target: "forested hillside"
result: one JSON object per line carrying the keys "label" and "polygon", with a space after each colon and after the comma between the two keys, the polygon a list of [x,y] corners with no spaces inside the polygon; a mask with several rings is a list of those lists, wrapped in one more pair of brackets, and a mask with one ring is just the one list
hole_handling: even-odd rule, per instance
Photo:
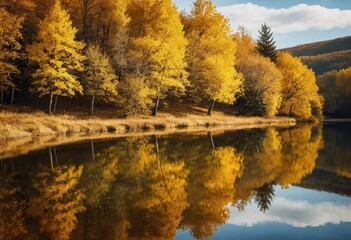
{"label": "forested hillside", "polygon": [[332,70],[340,70],[347,67],[351,66],[351,36],[330,40],[306,44],[284,49],[280,50],[283,51],[290,52],[292,55],[301,57],[301,60],[308,66],[313,69],[316,74],[316,76]]}
{"label": "forested hillside", "polygon": [[341,117],[347,117],[351,116],[351,80],[349,75],[351,72],[351,36],[325,41],[306,44],[280,50],[283,51],[290,52],[292,55],[300,57],[303,63],[305,64],[313,70],[317,76],[317,82],[320,92],[323,96],[325,101],[324,108],[324,114]]}

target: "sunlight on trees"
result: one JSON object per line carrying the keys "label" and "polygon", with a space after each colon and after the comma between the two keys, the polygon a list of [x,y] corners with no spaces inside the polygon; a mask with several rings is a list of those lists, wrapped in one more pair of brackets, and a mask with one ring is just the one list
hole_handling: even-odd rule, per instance
{"label": "sunlight on trees", "polygon": [[8,91],[9,89],[13,89],[12,94],[16,86],[11,77],[14,74],[18,74],[19,70],[15,63],[15,60],[23,57],[20,52],[22,46],[20,42],[22,39],[22,35],[20,31],[22,26],[23,18],[18,17],[8,12],[4,9],[0,7],[0,92],[0,103],[3,103],[4,99],[4,91]]}
{"label": "sunlight on trees", "polygon": [[72,23],[69,14],[63,9],[59,0],[56,0],[55,4],[43,21],[39,24],[39,31],[35,43],[27,47],[28,54],[29,59],[37,64],[39,68],[31,75],[35,79],[32,84],[32,90],[40,96],[50,95],[49,112],[50,114],[52,111],[52,99],[54,95],[61,96],[74,96],[77,92],[82,94],[83,89],[77,78],[77,71],[81,71],[84,69],[82,63],[85,57],[80,53],[84,46],[84,44],[75,40],[76,29],[72,27]]}
{"label": "sunlight on trees", "polygon": [[312,70],[303,65],[299,58],[294,57],[287,53],[279,53],[277,60],[277,67],[281,72],[283,76],[282,83],[282,94],[283,98],[282,105],[280,111],[282,113],[289,116],[295,116],[302,119],[310,119],[313,113],[316,114],[312,117],[320,118],[322,110],[322,100],[318,92],[318,88],[316,84],[316,79],[314,74]]}
{"label": "sunlight on trees", "polygon": [[108,57],[106,54],[102,53],[99,47],[95,45],[89,45],[86,51],[87,60],[85,76],[82,80],[82,84],[84,88],[84,94],[92,97],[90,111],[90,115],[93,115],[94,105],[95,98],[104,100],[105,101],[114,101],[117,94],[117,79]]}
{"label": "sunlight on trees", "polygon": [[213,108],[216,101],[224,103],[231,104],[236,100],[238,94],[241,90],[241,75],[237,73],[234,67],[235,63],[235,59],[234,55],[236,47],[230,36],[230,29],[228,20],[218,12],[212,2],[207,0],[197,0],[194,4],[190,14],[183,16],[183,22],[187,38],[189,42],[187,60],[189,67],[189,78],[192,85],[190,90],[196,98],[201,100],[210,101],[208,115],[212,114]]}
{"label": "sunlight on trees", "polygon": [[281,104],[281,79],[282,77],[280,72],[270,60],[262,56],[256,51],[255,46],[256,45],[254,41],[243,28],[240,32],[236,33],[233,38],[237,45],[236,57],[237,59],[236,66],[238,71],[243,74],[244,81],[243,82],[243,89],[244,87],[243,95],[239,98],[238,103],[241,113],[248,114],[272,116],[277,114]]}

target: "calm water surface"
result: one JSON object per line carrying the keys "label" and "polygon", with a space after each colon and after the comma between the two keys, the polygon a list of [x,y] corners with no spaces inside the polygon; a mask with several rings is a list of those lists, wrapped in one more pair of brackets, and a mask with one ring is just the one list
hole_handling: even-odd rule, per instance
{"label": "calm water surface", "polygon": [[323,126],[304,125],[291,128],[273,128],[163,136],[138,137],[93,141],[52,147],[15,158],[1,160],[0,191],[0,239],[191,239],[351,239],[351,123],[330,123]]}

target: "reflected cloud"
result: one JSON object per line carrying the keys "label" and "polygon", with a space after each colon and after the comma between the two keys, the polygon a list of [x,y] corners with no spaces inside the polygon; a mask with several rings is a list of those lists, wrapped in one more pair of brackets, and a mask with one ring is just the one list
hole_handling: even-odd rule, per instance
{"label": "reflected cloud", "polygon": [[265,213],[260,212],[254,204],[248,205],[243,212],[239,212],[235,207],[230,207],[231,215],[230,219],[228,221],[229,224],[233,224],[241,226],[246,226],[250,227],[256,224],[267,222],[275,222],[290,225],[294,227],[316,227],[324,225],[328,223],[338,224],[342,222],[351,222],[351,204],[339,205],[331,202],[313,203],[305,201],[295,201],[279,197],[276,197],[270,210]]}

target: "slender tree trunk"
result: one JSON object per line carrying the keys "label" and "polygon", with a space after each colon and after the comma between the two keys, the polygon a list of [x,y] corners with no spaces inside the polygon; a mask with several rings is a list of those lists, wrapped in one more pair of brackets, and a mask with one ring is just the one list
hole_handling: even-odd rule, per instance
{"label": "slender tree trunk", "polygon": [[94,108],[95,96],[92,96],[91,104],[90,109],[89,115],[92,116],[93,114]]}
{"label": "slender tree trunk", "polygon": [[52,108],[53,96],[53,92],[50,93],[49,110],[48,108],[49,115],[50,114],[52,114]]}
{"label": "slender tree trunk", "polygon": [[53,159],[52,150],[50,146],[49,149],[49,156],[51,169],[53,172],[54,167],[53,163]]}
{"label": "slender tree trunk", "polygon": [[158,94],[156,101],[155,100],[155,105],[152,115],[155,116],[157,115],[159,105],[160,97]]}
{"label": "slender tree trunk", "polygon": [[53,114],[54,113],[56,113],[56,108],[58,99],[58,95],[55,95],[54,100]]}
{"label": "slender tree trunk", "polygon": [[91,142],[91,149],[92,161],[95,162],[95,158],[94,143],[92,139]]}
{"label": "slender tree trunk", "polygon": [[208,132],[208,134],[210,141],[211,145],[211,149],[214,149],[215,147],[213,137],[212,132]]}
{"label": "slender tree trunk", "polygon": [[16,88],[12,87],[11,94],[11,99],[10,103],[12,104],[14,101],[15,93],[15,89]]}
{"label": "slender tree trunk", "polygon": [[212,100],[208,109],[207,115],[212,116],[213,108],[214,108],[215,100]]}

